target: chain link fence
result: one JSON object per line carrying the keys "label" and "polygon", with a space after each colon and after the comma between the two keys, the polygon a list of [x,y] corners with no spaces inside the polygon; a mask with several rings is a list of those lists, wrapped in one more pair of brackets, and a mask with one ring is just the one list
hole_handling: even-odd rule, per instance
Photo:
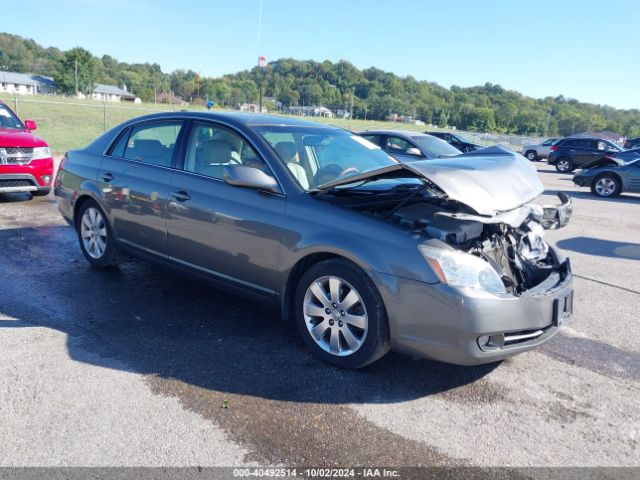
{"label": "chain link fence", "polygon": [[[38,125],[37,135],[45,139],[56,153],[62,153],[70,149],[82,147],[106,131],[131,118],[148,114],[186,109],[190,111],[206,111],[206,107],[195,105],[139,104],[120,102],[105,102],[57,96],[31,96],[0,93],[0,98],[15,111],[21,119],[31,119],[36,121]],[[403,129],[415,131],[447,130],[431,126],[368,120],[314,117],[304,117],[311,120],[344,128],[354,131],[360,131],[376,129]],[[537,137],[491,134],[478,132],[450,131],[462,135],[474,143],[487,146],[499,144],[516,151],[522,151],[523,146],[532,143],[538,143],[544,139]]]}

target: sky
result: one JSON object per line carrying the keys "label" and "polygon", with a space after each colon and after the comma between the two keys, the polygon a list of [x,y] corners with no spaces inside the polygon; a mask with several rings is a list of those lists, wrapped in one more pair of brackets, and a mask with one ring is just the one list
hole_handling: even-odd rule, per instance
{"label": "sky", "polygon": [[302,60],[348,60],[360,69],[374,66],[401,76],[411,75],[417,79],[432,81],[446,87],[481,85],[488,82],[537,98],[560,95],[619,108],[640,108],[640,1],[634,0],[510,0],[209,0],[174,1],[164,0],[30,0],[27,13],[20,2],[10,2],[2,8],[1,30],[33,39],[44,47],[55,46],[64,50],[80,45],[99,57],[107,53],[120,61],[158,63],[166,73],[179,68],[195,70],[205,76],[218,76],[249,68],[256,64],[258,55],[264,55],[270,61],[286,57]]}

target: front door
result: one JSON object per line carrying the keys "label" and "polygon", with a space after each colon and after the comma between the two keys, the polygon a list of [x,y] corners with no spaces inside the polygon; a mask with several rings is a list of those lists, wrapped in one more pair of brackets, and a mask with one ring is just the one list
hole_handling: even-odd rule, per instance
{"label": "front door", "polygon": [[629,174],[629,190],[633,192],[640,192],[640,160],[638,160],[630,167]]}
{"label": "front door", "polygon": [[168,224],[168,248],[170,260],[210,275],[265,294],[272,294],[277,288],[274,271],[277,266],[277,258],[286,203],[285,195],[264,192],[230,185],[223,181],[224,166],[231,164],[240,164],[270,172],[267,165],[241,135],[217,124],[206,122],[194,122],[190,130],[181,169],[176,170],[171,186]]}
{"label": "front door", "polygon": [[182,120],[167,120],[142,123],[131,127],[124,132],[113,147],[104,158],[97,179],[110,215],[118,240],[127,246],[161,257],[167,257],[166,220],[175,148],[183,124]]}

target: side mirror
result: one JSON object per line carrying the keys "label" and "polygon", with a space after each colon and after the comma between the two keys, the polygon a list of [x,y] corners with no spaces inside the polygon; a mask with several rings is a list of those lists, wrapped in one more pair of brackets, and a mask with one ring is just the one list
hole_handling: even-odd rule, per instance
{"label": "side mirror", "polygon": [[405,154],[418,157],[422,157],[423,155],[421,151],[417,148],[415,147],[411,147],[406,150]]}
{"label": "side mirror", "polygon": [[281,193],[280,189],[275,179],[260,169],[241,165],[228,165],[224,168],[223,175],[224,181],[230,185],[270,192]]}
{"label": "side mirror", "polygon": [[37,125],[35,121],[33,120],[25,120],[24,123],[25,127],[29,130],[32,131],[37,129]]}

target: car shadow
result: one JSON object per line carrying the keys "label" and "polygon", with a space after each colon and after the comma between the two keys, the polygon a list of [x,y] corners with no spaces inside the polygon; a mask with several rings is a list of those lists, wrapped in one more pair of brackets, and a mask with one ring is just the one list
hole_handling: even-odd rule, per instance
{"label": "car shadow", "polygon": [[615,197],[605,198],[596,196],[587,191],[563,190],[546,190],[542,193],[545,195],[556,195],[559,193],[564,193],[573,198],[607,202],[631,204],[640,204],[640,196],[632,194],[622,194]]}
{"label": "car shadow", "polygon": [[564,250],[568,250],[589,255],[614,258],[618,258],[630,260],[640,260],[640,244],[635,243],[612,241],[589,237],[574,237],[557,241],[557,246]]}
{"label": "car shadow", "polygon": [[[12,279],[7,295],[12,301],[0,302],[0,313],[16,320],[0,321],[0,328],[40,327],[53,328],[67,334],[68,355],[74,360],[110,368],[117,368],[162,379],[177,380],[204,389],[285,401],[325,403],[394,403],[463,388],[478,381],[495,369],[499,363],[473,367],[460,367],[427,360],[418,360],[392,353],[362,370],[352,371],[337,368],[317,359],[307,351],[294,325],[282,322],[277,311],[206,285],[163,268],[131,260],[111,270],[96,270],[89,267],[80,254],[72,228],[57,226],[0,230],[0,242],[7,246],[7,257],[0,262],[0,276]],[[25,269],[33,260],[23,248],[26,242],[37,246],[43,242],[56,245],[46,266],[34,274]],[[39,296],[20,304],[23,291],[39,291]]]}

